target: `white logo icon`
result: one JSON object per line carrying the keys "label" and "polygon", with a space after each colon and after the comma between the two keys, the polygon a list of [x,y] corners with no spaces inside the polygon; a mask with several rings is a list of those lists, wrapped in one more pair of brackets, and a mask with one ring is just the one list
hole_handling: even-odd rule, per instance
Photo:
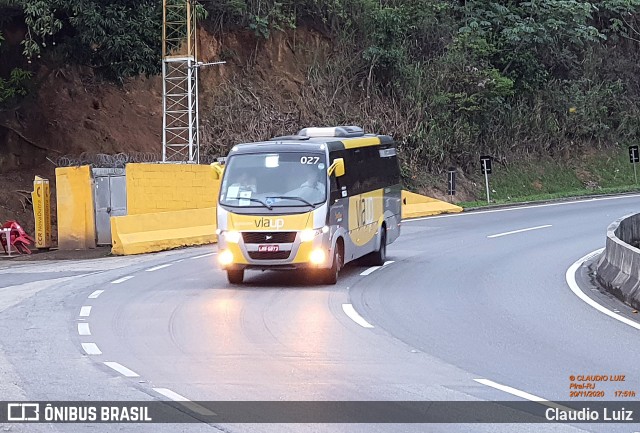
{"label": "white logo icon", "polygon": [[39,403],[11,403],[7,405],[8,409],[8,414],[7,421],[39,421]]}

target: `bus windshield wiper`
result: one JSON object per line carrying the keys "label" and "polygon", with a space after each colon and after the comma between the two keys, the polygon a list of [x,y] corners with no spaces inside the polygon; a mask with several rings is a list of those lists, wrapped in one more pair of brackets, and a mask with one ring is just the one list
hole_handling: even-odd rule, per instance
{"label": "bus windshield wiper", "polygon": [[302,202],[313,208],[316,206],[305,199],[301,197],[295,196],[271,196],[267,198],[285,199],[296,200],[297,200]]}
{"label": "bus windshield wiper", "polygon": [[[236,201],[245,200],[254,201],[259,203],[271,210],[273,209],[272,206],[262,200],[256,198],[250,197],[236,197],[232,198],[229,199],[233,200],[238,200]],[[242,207],[240,206],[232,206],[235,207]]]}

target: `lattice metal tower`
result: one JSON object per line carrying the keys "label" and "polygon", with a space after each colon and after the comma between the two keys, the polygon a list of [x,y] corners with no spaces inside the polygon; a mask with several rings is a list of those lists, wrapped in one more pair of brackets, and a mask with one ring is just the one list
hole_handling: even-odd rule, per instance
{"label": "lattice metal tower", "polygon": [[163,84],[163,162],[186,162],[199,163],[198,75],[195,0],[163,0],[163,60],[162,64]]}

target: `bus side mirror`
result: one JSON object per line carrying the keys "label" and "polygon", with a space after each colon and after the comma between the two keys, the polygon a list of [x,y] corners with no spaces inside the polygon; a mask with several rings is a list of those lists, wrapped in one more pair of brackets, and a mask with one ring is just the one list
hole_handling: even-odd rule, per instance
{"label": "bus side mirror", "polygon": [[213,170],[213,175],[215,180],[219,180],[222,176],[224,169],[224,168],[220,162],[215,162],[211,164],[211,166]]}
{"label": "bus side mirror", "polygon": [[337,177],[339,177],[344,176],[345,172],[345,168],[344,159],[342,158],[336,158],[328,169],[328,174],[330,177],[333,173]]}

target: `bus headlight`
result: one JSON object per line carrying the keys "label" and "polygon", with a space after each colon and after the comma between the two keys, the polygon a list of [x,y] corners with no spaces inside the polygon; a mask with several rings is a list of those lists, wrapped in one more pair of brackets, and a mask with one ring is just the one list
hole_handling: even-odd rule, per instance
{"label": "bus headlight", "polygon": [[307,229],[300,231],[300,238],[302,242],[307,242],[312,241],[315,237],[317,233],[317,230]]}
{"label": "bus headlight", "polygon": [[329,230],[329,226],[325,226],[320,229],[314,229],[316,230],[308,229],[302,230],[300,233],[300,238],[302,242],[307,242],[311,241],[317,236],[323,233],[327,233]]}
{"label": "bus headlight", "polygon": [[317,248],[319,249],[315,249],[311,252],[310,259],[311,263],[318,265],[323,264],[325,260],[325,252],[321,249]]}
{"label": "bus headlight", "polygon": [[218,255],[218,260],[220,264],[220,265],[225,266],[229,265],[233,263],[233,254],[228,250],[222,250]]}
{"label": "bus headlight", "polygon": [[234,243],[238,243],[241,237],[240,232],[236,231],[227,231],[225,232],[224,233],[224,237],[227,242]]}

